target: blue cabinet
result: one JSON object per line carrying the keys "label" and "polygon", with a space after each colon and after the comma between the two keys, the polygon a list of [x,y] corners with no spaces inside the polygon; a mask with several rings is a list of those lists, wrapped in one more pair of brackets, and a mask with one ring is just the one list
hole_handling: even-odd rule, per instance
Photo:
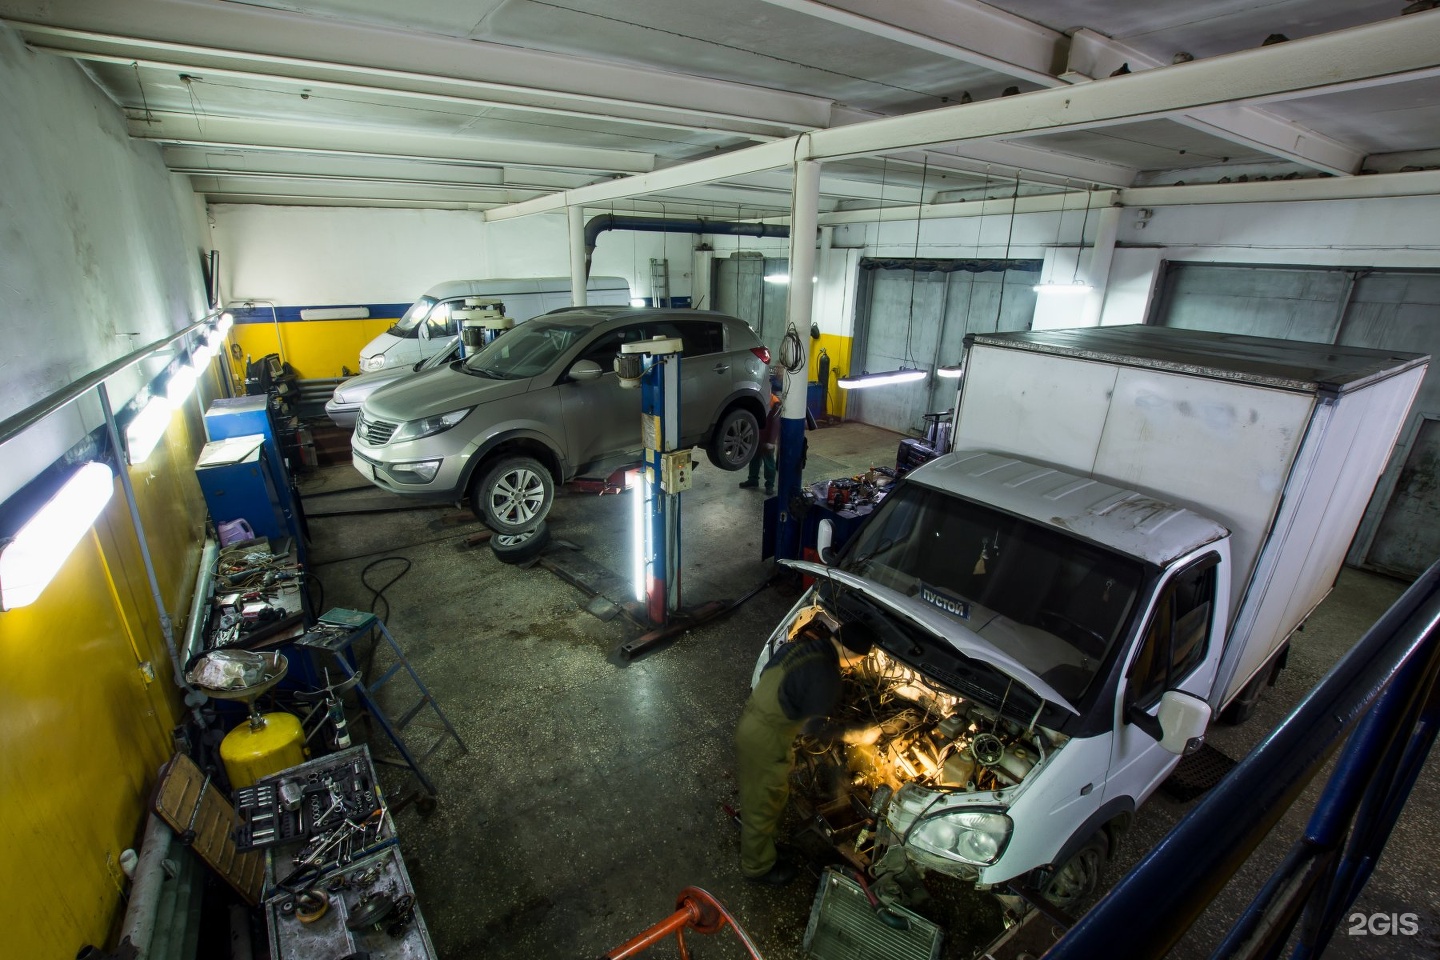
{"label": "blue cabinet", "polygon": [[196,474],[212,519],[216,525],[230,520],[245,519],[257,536],[277,538],[292,536],[281,502],[281,498],[265,450],[265,436],[257,434],[212,441],[204,446],[196,466]]}
{"label": "blue cabinet", "polygon": [[[267,465],[283,527],[279,535],[293,537],[301,562],[305,560],[305,524],[300,500],[292,485],[288,466],[283,455],[281,442],[265,395],[214,400],[204,415],[206,432],[211,442],[258,435],[264,439],[262,456]],[[211,505],[212,519],[221,520]]]}

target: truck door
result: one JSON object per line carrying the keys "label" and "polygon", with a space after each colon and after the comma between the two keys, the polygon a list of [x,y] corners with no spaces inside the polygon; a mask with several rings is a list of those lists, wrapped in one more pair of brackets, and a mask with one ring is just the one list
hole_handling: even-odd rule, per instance
{"label": "truck door", "polygon": [[1105,798],[1132,797],[1138,806],[1149,795],[1179,760],[1132,719],[1138,712],[1155,717],[1161,696],[1168,690],[1181,690],[1204,699],[1209,695],[1219,657],[1222,628],[1218,623],[1225,607],[1216,591],[1224,592],[1217,582],[1219,555],[1209,553],[1179,567],[1160,588],[1141,640],[1131,657],[1117,695],[1115,733]]}

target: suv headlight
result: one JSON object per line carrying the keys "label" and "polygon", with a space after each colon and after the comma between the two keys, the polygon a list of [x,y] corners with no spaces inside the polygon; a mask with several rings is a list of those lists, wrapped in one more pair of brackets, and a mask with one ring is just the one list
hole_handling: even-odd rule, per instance
{"label": "suv headlight", "polygon": [[908,843],[924,851],[952,860],[981,865],[993,864],[1000,858],[1009,840],[1013,824],[1008,815],[993,811],[964,811],[959,810],[935,814],[920,820],[909,836]]}
{"label": "suv headlight", "polygon": [[404,422],[396,430],[390,439],[390,443],[419,439],[440,433],[451,428],[463,420],[474,408],[470,407],[461,409],[437,416]]}

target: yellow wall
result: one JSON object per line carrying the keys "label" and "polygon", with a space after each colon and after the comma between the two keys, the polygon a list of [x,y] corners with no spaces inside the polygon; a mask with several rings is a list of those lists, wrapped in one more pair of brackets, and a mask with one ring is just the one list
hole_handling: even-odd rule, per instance
{"label": "yellow wall", "polygon": [[[138,846],[158,768],[171,755],[170,732],[180,717],[179,695],[129,512],[117,477],[114,496],[91,533],[82,540],[56,578],[32,606],[0,613],[0,877],[5,876],[6,956],[70,960],[85,943],[104,948],[124,909],[118,860],[122,849]],[[192,468],[204,439],[197,400],[191,399],[147,463],[129,470],[165,602],[181,638],[198,562],[205,509]],[[154,681],[146,680],[140,664],[153,665]]]}
{"label": "yellow wall", "polygon": [[278,323],[262,323],[236,324],[230,331],[231,341],[239,344],[244,355],[254,359],[273,353],[279,353],[301,379],[326,379],[344,376],[342,368],[348,367],[350,374],[359,373],[359,353],[364,346],[395,323],[396,318],[371,318],[362,320],[302,321]]}
{"label": "yellow wall", "polygon": [[816,376],[819,352],[822,349],[826,350],[830,361],[829,385],[826,408],[830,415],[841,417],[845,415],[846,399],[846,392],[835,385],[839,376],[851,373],[850,366],[853,337],[822,333],[818,340],[810,340],[809,370],[812,381],[817,381]]}

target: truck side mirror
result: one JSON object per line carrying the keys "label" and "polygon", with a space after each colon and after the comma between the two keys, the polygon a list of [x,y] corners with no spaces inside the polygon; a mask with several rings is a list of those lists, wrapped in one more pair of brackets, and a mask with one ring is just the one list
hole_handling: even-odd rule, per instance
{"label": "truck side mirror", "polygon": [[1162,736],[1158,739],[1162,748],[1176,755],[1186,756],[1195,753],[1203,745],[1205,732],[1211,717],[1211,707],[1205,699],[1178,690],[1171,690],[1162,695],[1157,713]]}
{"label": "truck side mirror", "polygon": [[822,563],[829,565],[834,559],[834,552],[832,548],[834,533],[833,522],[825,518],[818,523],[816,545],[817,553]]}

